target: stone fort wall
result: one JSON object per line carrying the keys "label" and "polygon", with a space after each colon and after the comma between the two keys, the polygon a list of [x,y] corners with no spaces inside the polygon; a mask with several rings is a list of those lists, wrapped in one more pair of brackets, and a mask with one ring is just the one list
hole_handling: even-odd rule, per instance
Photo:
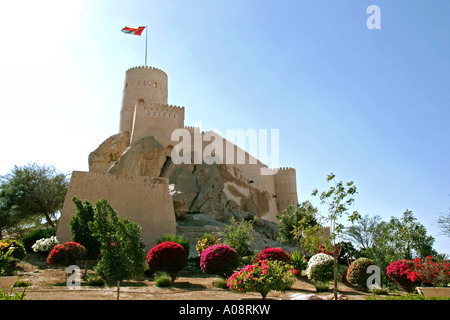
{"label": "stone fort wall", "polygon": [[75,213],[75,206],[71,199],[75,196],[82,201],[88,200],[91,204],[95,205],[100,199],[106,199],[110,205],[115,209],[120,219],[127,219],[140,225],[142,229],[141,235],[142,241],[147,250],[156,245],[156,240],[163,234],[175,234],[176,230],[176,225],[172,200],[168,192],[168,178],[150,177],[142,176],[138,177],[134,177],[119,175],[73,171],[70,183],[63,207],[62,213],[58,226],[56,236],[61,243],[70,241],[71,237],[70,230],[68,223]]}

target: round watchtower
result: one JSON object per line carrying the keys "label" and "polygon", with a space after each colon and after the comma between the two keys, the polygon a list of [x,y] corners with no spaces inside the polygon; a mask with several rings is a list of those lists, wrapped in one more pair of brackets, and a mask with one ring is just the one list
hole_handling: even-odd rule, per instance
{"label": "round watchtower", "polygon": [[151,104],[166,105],[168,98],[168,87],[167,74],[161,70],[153,67],[144,67],[139,67],[130,68],[126,71],[124,85],[120,118],[120,132],[127,131],[131,133],[135,106],[136,102]]}
{"label": "round watchtower", "polygon": [[279,168],[277,173],[274,175],[275,189],[277,202],[278,212],[280,213],[291,205],[296,207],[298,203],[297,191],[296,180],[296,172],[294,168]]}

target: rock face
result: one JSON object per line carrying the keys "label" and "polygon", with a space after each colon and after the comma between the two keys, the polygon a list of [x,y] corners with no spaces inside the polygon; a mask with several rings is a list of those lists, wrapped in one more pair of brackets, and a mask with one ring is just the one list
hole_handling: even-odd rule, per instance
{"label": "rock face", "polygon": [[[229,222],[221,222],[210,216],[198,213],[198,214],[187,213],[177,220],[177,235],[183,235],[190,243],[190,256],[194,257],[198,255],[195,248],[198,240],[205,232],[212,234],[219,238],[223,238],[223,231],[227,226]],[[275,223],[262,219],[258,219],[253,225],[252,235],[253,237],[253,243],[252,247],[257,250],[261,250],[270,247],[280,247],[289,252],[296,250],[298,248],[283,245],[276,241],[277,236]]]}
{"label": "rock face", "polygon": [[89,171],[99,173],[106,173],[109,169],[122,155],[125,150],[129,147],[130,135],[128,131],[125,131],[110,137],[101,144],[97,149],[90,153],[88,160],[89,164]]}
{"label": "rock face", "polygon": [[166,160],[165,148],[161,146],[161,145],[154,137],[150,136],[142,139],[133,145],[128,147],[121,156],[111,167],[108,171],[108,173],[112,174],[134,176],[148,176],[159,177],[162,169]]}

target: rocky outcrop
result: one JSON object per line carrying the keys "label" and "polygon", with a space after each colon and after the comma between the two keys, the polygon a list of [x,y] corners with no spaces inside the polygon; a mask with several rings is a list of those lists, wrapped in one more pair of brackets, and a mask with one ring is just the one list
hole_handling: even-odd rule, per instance
{"label": "rocky outcrop", "polygon": [[111,167],[108,171],[108,173],[113,174],[133,176],[148,176],[159,177],[162,169],[166,161],[166,156],[165,149],[153,136],[149,136],[140,140],[133,145],[128,147],[121,156]]}
{"label": "rocky outcrop", "polygon": [[[214,235],[223,241],[223,232],[229,223],[230,222],[222,222],[218,221],[213,217],[202,214],[197,214],[187,213],[177,220],[177,234],[185,237],[190,243],[190,256],[194,257],[198,255],[195,249],[198,239],[205,233],[209,233]],[[272,222],[262,219],[257,219],[253,225],[252,235],[253,239],[252,247],[257,251],[271,247],[280,247],[289,252],[297,250],[297,248],[284,245],[277,241],[276,224]]]}
{"label": "rocky outcrop", "polygon": [[106,173],[113,164],[121,157],[123,153],[129,146],[130,139],[130,135],[128,131],[126,131],[112,136],[107,139],[95,150],[89,154],[88,162],[89,164],[89,171],[97,173]]}

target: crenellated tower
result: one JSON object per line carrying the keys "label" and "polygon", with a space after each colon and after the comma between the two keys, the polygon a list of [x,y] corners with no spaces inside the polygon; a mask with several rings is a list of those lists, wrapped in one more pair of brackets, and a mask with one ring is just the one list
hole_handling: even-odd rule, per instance
{"label": "crenellated tower", "polygon": [[291,205],[296,207],[298,203],[297,193],[296,178],[296,171],[294,168],[290,168],[282,167],[284,168],[279,168],[277,172],[274,176],[275,189],[277,202],[278,212],[280,213]]}
{"label": "crenellated tower", "polygon": [[124,85],[120,118],[120,132],[126,131],[130,132],[130,145],[145,137],[150,136],[154,136],[160,143],[166,147],[171,143],[170,138],[173,130],[184,127],[184,107],[171,106],[167,104],[168,98],[168,85],[167,74],[161,70],[153,67],[137,67],[131,68],[126,71]]}

